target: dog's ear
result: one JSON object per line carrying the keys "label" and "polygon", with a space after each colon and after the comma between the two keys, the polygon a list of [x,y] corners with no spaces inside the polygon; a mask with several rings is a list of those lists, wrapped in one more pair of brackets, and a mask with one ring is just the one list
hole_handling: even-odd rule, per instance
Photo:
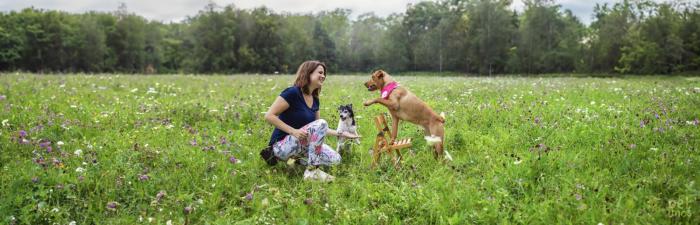
{"label": "dog's ear", "polygon": [[385,72],[382,70],[378,70],[374,72],[373,75],[374,76],[379,79],[382,79],[384,76]]}
{"label": "dog's ear", "polygon": [[348,106],[351,110],[352,108],[352,104],[348,104]]}

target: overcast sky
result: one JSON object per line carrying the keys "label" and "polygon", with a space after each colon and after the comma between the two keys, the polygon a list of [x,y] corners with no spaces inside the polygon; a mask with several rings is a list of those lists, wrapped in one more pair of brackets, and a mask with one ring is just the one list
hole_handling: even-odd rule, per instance
{"label": "overcast sky", "polygon": [[[20,10],[24,8],[31,7],[79,13],[87,11],[115,11],[121,2],[126,3],[128,11],[133,12],[148,19],[166,22],[178,22],[187,17],[196,15],[211,0],[0,0],[0,11]],[[295,13],[312,12],[342,8],[351,9],[353,17],[366,12],[373,12],[377,15],[383,17],[393,13],[399,13],[404,12],[408,3],[420,2],[425,0],[292,0],[213,0],[217,5],[224,6],[232,3],[238,8],[252,8],[264,5],[272,9],[276,12],[291,12]],[[588,24],[591,20],[594,4],[599,3],[611,3],[616,2],[620,0],[556,0],[563,8],[572,10],[584,23]],[[514,0],[512,7],[518,11],[522,11],[523,5],[521,0]]]}

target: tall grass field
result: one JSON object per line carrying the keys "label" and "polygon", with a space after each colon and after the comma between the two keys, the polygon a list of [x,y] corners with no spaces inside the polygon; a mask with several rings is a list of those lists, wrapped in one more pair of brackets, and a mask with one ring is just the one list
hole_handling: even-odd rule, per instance
{"label": "tall grass field", "polygon": [[[273,128],[262,117],[278,94],[295,80],[292,75],[174,76],[90,75],[41,75],[14,73],[0,76],[0,224],[700,224],[700,77],[627,77],[587,78],[553,77],[549,78],[401,76],[394,77],[438,112],[446,112],[446,147],[454,161],[436,161],[420,127],[404,122],[399,125],[399,137],[414,139],[413,147],[404,150],[402,163],[397,169],[387,156],[372,170],[370,150],[377,132],[372,118],[388,110],[381,105],[361,106],[364,100],[378,97],[378,92],[368,92],[362,84],[369,76],[329,74],[322,90],[320,115],[334,129],[338,123],[338,105],[353,104],[362,141],[344,156],[340,165],[324,169],[337,178],[331,183],[303,181],[304,167],[282,163],[269,167],[258,154],[268,142]],[[336,137],[328,137],[325,142],[335,148]]]}

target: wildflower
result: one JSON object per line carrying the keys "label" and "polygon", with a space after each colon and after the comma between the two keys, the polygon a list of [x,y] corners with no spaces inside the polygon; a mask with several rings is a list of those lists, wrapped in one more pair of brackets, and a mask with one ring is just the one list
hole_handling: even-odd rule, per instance
{"label": "wildflower", "polygon": [[144,174],[140,175],[139,176],[139,181],[146,181],[150,179],[150,177],[148,175]]}
{"label": "wildflower", "polygon": [[693,122],[695,126],[698,126],[700,122],[697,117],[696,119],[695,117],[695,120]]}
{"label": "wildflower", "polygon": [[631,144],[630,143],[629,148],[632,149],[636,148],[636,144]]}
{"label": "wildflower", "polygon": [[534,124],[539,124],[540,122],[540,118],[538,117],[536,117],[534,121],[536,123]]}
{"label": "wildflower", "polygon": [[582,195],[578,193],[575,194],[575,199],[580,201],[582,199]]}
{"label": "wildflower", "polygon": [[77,225],[76,221],[73,221],[69,222],[69,224],[67,225]]}
{"label": "wildflower", "polygon": [[21,138],[25,138],[27,136],[27,132],[24,130],[20,130],[19,133],[19,137]]}
{"label": "wildflower", "polygon": [[9,122],[9,120],[8,119],[4,119],[1,124],[2,124],[3,127],[6,127],[10,125]]}
{"label": "wildflower", "polygon": [[167,193],[165,191],[161,190],[161,192],[160,190],[156,196],[156,200],[159,201],[164,197],[165,197]]}
{"label": "wildflower", "polygon": [[246,199],[244,200],[251,201],[253,200],[253,194],[249,192],[249,194],[248,192],[244,198]]}
{"label": "wildflower", "polygon": [[230,163],[235,164],[239,161],[233,156],[232,155],[229,159]]}
{"label": "wildflower", "polygon": [[190,141],[190,145],[193,146],[197,146],[197,142],[196,139],[194,139]]}
{"label": "wildflower", "polygon": [[75,171],[79,173],[81,173],[85,172],[85,169],[81,167],[78,167],[78,169],[77,167]]}
{"label": "wildflower", "polygon": [[46,149],[47,153],[51,153],[52,151],[52,147],[51,146],[47,146]]}
{"label": "wildflower", "polygon": [[0,95],[0,100],[5,100],[6,98],[6,96],[4,95]]}
{"label": "wildflower", "polygon": [[41,148],[45,148],[50,147],[50,143],[52,142],[48,141],[44,140],[45,141],[41,141],[39,144]]}
{"label": "wildflower", "polygon": [[80,149],[78,149],[74,151],[74,155],[79,156],[82,154],[82,150]]}
{"label": "wildflower", "polygon": [[38,183],[39,182],[39,178],[37,177],[32,177],[31,181],[34,183]]}
{"label": "wildflower", "polygon": [[313,200],[311,198],[307,198],[304,200],[304,204],[309,205],[313,204]]}
{"label": "wildflower", "polygon": [[193,207],[189,206],[188,206],[183,209],[185,210],[183,210],[185,215],[187,215],[189,214],[193,211]]}
{"label": "wildflower", "polygon": [[655,112],[655,115],[654,115],[656,119],[659,119],[660,118],[659,114]]}
{"label": "wildflower", "polygon": [[645,122],[642,120],[640,120],[640,128],[644,128],[645,126]]}
{"label": "wildflower", "polygon": [[106,207],[108,210],[115,211],[118,205],[118,203],[113,201],[108,203],[107,203]]}
{"label": "wildflower", "polygon": [[81,175],[79,177],[78,175],[78,180],[81,181],[83,181],[85,177]]}
{"label": "wildflower", "polygon": [[60,141],[59,140],[56,144],[59,146],[63,146],[64,144],[64,142]]}
{"label": "wildflower", "polygon": [[223,145],[227,144],[228,142],[225,137],[221,136],[223,137],[220,137],[220,144]]}

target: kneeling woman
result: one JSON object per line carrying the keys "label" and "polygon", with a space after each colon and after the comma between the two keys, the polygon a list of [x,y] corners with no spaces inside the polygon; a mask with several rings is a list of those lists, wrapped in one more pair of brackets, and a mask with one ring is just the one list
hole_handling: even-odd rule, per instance
{"label": "kneeling woman", "polygon": [[326,77],[326,65],[318,61],[307,61],[301,64],[296,74],[296,79],[293,86],[286,89],[276,98],[265,115],[266,121],[275,126],[268,146],[271,146],[271,152],[266,153],[271,157],[284,161],[290,158],[305,158],[308,166],[304,174],[304,179],[311,179],[323,181],[330,181],[335,178],[317,168],[322,165],[328,166],[340,163],[341,158],[339,154],[323,142],[326,135],[339,136],[350,138],[359,138],[355,135],[345,132],[340,133],[328,128],[327,122],[320,118],[319,108],[320,104],[318,97]]}

